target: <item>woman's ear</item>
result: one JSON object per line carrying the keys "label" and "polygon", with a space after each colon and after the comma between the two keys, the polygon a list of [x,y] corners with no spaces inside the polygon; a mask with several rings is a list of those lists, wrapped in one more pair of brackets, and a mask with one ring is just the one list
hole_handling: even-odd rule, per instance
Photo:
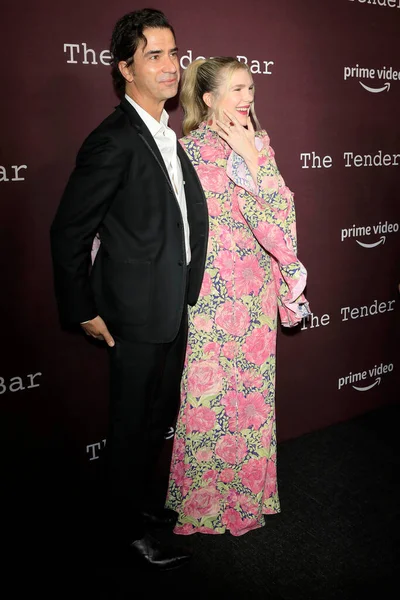
{"label": "woman's ear", "polygon": [[212,96],[211,92],[208,92],[204,93],[202,98],[204,102],[208,108],[212,108]]}

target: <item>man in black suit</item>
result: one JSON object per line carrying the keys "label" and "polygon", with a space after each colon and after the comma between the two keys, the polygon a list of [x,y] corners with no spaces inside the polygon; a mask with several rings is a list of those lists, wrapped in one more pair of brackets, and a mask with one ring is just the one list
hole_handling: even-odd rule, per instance
{"label": "man in black suit", "polygon": [[[111,526],[119,537],[141,559],[154,566],[170,568],[185,563],[188,555],[159,544],[148,531],[150,523],[168,521],[171,516],[153,506],[149,497],[149,475],[162,447],[164,433],[171,424],[179,406],[179,390],[187,338],[187,303],[194,304],[197,300],[203,277],[208,233],[208,219],[205,198],[194,169],[167,124],[168,116],[164,109],[164,102],[178,93],[179,67],[174,31],[162,12],[146,8],[126,15],[117,22],[112,35],[113,75],[114,85],[122,100],[116,110],[97,127],[83,143],[51,228],[52,252],[56,295],[62,320],[81,325],[86,334],[107,343],[110,361],[110,414],[107,447],[108,482],[112,500],[110,510]],[[100,238],[100,246],[91,268],[92,243],[97,232]]]}

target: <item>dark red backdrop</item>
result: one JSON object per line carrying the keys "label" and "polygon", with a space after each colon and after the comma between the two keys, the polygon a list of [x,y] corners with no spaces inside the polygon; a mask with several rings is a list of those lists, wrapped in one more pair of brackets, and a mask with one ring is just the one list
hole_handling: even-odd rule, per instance
{"label": "dark red backdrop", "polygon": [[[261,0],[233,1],[223,8],[211,0],[193,4],[185,0],[159,1],[156,7],[164,10],[175,27],[183,66],[196,56],[233,55],[249,60],[257,87],[257,113],[271,138],[281,172],[295,195],[298,219],[299,255],[309,272],[308,296],[315,316],[312,323],[295,332],[281,332],[278,337],[277,408],[280,441],[343,420],[397,399],[399,383],[399,264],[400,130],[398,112],[400,104],[400,0]],[[3,67],[0,103],[2,117],[0,167],[1,216],[1,312],[3,316],[0,385],[2,436],[8,451],[24,455],[40,448],[50,454],[60,450],[83,465],[94,465],[107,429],[107,366],[105,353],[82,337],[60,331],[53,294],[49,248],[49,227],[81,141],[118,103],[113,94],[106,53],[113,24],[123,14],[142,6],[122,0],[112,2],[67,0],[22,1],[10,3],[0,22]],[[172,125],[179,134],[181,115],[175,104],[170,108]]]}

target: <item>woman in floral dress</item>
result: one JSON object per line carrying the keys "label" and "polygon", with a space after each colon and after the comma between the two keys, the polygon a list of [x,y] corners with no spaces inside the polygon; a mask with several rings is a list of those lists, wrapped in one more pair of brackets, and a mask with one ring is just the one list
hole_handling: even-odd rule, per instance
{"label": "woman in floral dress", "polygon": [[240,535],[264,525],[264,515],[279,512],[276,469],[275,390],[275,369],[277,318],[278,310],[282,326],[292,327],[309,314],[307,302],[302,294],[306,283],[306,270],[296,257],[296,232],[293,196],[279,173],[267,133],[253,130],[250,113],[258,126],[253,107],[254,85],[248,67],[235,59],[222,57],[192,62],[185,74],[181,98],[185,113],[183,147],[194,165],[207,197],[210,231],[207,263],[199,300],[189,311],[189,335],[181,392],[181,406],[176,429],[166,507],[178,512],[175,534],[203,533]]}

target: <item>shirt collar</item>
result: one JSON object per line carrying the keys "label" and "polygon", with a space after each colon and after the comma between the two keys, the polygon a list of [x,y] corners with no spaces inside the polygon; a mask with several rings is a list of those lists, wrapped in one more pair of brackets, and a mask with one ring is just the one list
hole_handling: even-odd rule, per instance
{"label": "shirt collar", "polygon": [[130,97],[126,93],[125,95],[126,99],[135,109],[148,128],[153,137],[157,135],[163,127],[168,127],[169,114],[163,109],[161,116],[160,123],[146,111]]}

